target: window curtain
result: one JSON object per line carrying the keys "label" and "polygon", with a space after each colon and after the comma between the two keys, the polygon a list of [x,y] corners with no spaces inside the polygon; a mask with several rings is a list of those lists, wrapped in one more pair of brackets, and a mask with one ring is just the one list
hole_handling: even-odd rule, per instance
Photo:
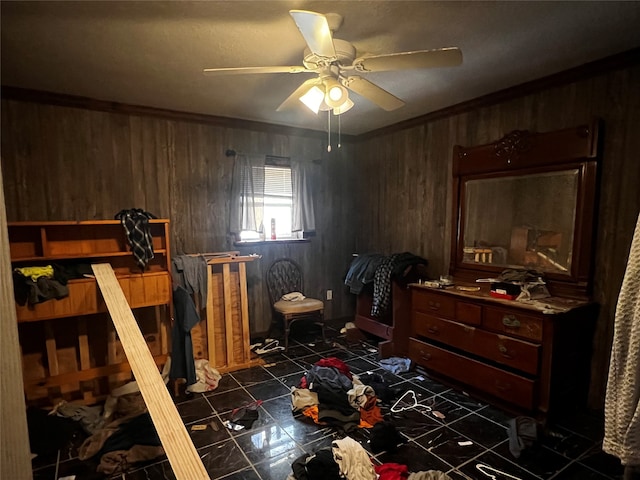
{"label": "window curtain", "polygon": [[241,232],[245,230],[258,232],[262,230],[264,210],[263,208],[265,177],[264,173],[265,155],[247,155],[239,154],[235,156],[233,172],[230,211],[230,231],[239,240]]}
{"label": "window curtain", "polygon": [[315,219],[311,177],[311,165],[310,163],[292,159],[291,163],[292,177],[292,231],[306,233],[315,232]]}

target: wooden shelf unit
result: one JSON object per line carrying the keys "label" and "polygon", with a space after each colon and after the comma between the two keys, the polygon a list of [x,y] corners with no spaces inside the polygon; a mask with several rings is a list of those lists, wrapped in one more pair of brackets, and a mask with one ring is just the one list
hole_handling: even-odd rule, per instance
{"label": "wooden shelf unit", "polygon": [[[130,368],[94,278],[81,278],[68,281],[69,295],[58,300],[54,299],[33,305],[16,305],[17,318],[22,353],[26,403],[36,405],[50,404],[62,399],[83,401],[88,404],[101,400],[111,389],[131,379]],[[12,267],[40,266],[52,264],[65,265],[72,263],[110,263],[116,275],[158,365],[166,363],[169,347],[169,334],[172,299],[170,268],[169,219],[155,219],[149,221],[155,255],[143,273],[138,267],[129,246],[123,226],[119,220],[32,222],[9,222],[8,227]]]}

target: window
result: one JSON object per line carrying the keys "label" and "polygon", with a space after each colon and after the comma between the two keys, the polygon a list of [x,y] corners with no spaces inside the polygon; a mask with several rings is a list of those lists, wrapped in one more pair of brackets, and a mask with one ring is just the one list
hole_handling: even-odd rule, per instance
{"label": "window", "polygon": [[275,224],[275,234],[277,239],[287,239],[294,238],[292,231],[292,215],[293,201],[291,167],[284,165],[282,160],[278,159],[279,166],[271,164],[276,162],[271,157],[267,157],[267,162],[264,167],[252,167],[254,183],[261,183],[264,179],[264,194],[261,198],[255,197],[256,203],[261,203],[263,207],[262,225],[257,226],[259,231],[243,230],[241,236],[241,241],[260,240],[260,231],[264,232],[264,238],[268,239],[272,238],[272,220]]}
{"label": "window", "polygon": [[235,155],[231,195],[229,231],[238,241],[252,241],[271,238],[271,221],[274,220],[276,230],[275,235],[278,240],[298,239],[315,233],[315,219],[311,181],[311,162],[302,162],[296,159],[255,155]]}

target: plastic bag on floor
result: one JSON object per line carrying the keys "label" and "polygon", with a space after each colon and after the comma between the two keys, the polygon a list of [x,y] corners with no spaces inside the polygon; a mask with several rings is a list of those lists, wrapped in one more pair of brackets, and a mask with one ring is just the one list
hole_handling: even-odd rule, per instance
{"label": "plastic bag on floor", "polygon": [[214,390],[218,387],[221,375],[217,370],[210,366],[208,360],[204,359],[195,360],[196,375],[197,381],[193,384],[189,385],[186,389],[186,392],[201,393]]}

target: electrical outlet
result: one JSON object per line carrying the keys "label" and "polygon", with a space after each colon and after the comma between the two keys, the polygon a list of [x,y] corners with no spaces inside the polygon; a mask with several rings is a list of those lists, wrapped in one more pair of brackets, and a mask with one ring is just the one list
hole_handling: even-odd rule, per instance
{"label": "electrical outlet", "polygon": [[327,290],[326,293],[326,300],[332,300],[333,297],[332,290]]}

